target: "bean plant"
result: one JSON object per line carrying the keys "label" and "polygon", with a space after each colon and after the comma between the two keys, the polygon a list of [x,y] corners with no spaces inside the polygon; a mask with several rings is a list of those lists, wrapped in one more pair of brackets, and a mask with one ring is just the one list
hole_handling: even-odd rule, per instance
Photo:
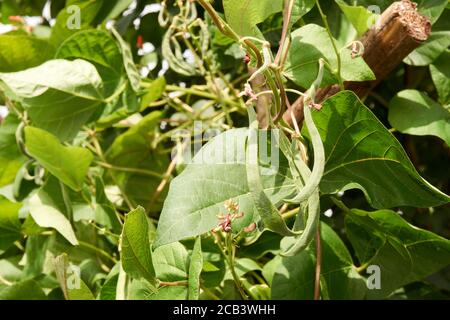
{"label": "bean plant", "polygon": [[[81,300],[153,300],[384,299],[449,299],[450,291],[449,147],[450,143],[450,8],[447,0],[417,0],[417,11],[429,24],[432,32],[382,78],[365,59],[364,35],[381,23],[380,15],[395,1],[293,0],[116,0],[75,0],[57,1],[5,0],[0,2],[0,255],[0,299]],[[369,82],[378,83],[363,95],[352,89]],[[323,96],[324,88],[335,88],[335,93]]]}

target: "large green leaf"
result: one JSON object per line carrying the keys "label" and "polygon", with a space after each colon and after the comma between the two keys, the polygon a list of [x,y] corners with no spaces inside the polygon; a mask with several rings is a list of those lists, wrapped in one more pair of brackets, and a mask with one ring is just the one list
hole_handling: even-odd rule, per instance
{"label": "large green leaf", "polygon": [[438,31],[432,33],[427,40],[405,58],[404,62],[410,65],[417,66],[423,66],[428,65],[435,61],[450,45],[450,31]]}
{"label": "large green leaf", "polygon": [[151,283],[155,283],[155,271],[153,265],[148,234],[148,223],[145,211],[141,206],[127,214],[122,234],[121,258],[123,269],[134,278],[144,278]]}
{"label": "large green leaf", "polygon": [[25,158],[19,150],[17,145],[15,133],[19,124],[19,120],[13,114],[9,114],[3,121],[0,126],[0,188],[11,183],[15,180],[16,174],[24,162]]}
{"label": "large green leaf", "polygon": [[69,300],[95,300],[94,296],[88,287],[83,280],[79,278],[74,281],[71,281],[70,277],[78,277],[79,275],[74,273],[68,275],[69,267],[70,266],[67,254],[63,253],[54,259],[54,265],[56,276],[66,299]]}
{"label": "large green leaf", "polygon": [[378,15],[373,13],[363,6],[352,6],[347,4],[342,0],[335,0],[346,17],[352,24],[357,31],[359,37],[366,32],[371,26],[371,25],[375,23]]}
{"label": "large green leaf", "polygon": [[446,109],[434,101],[425,94],[415,90],[402,90],[389,102],[389,121],[392,126],[401,132],[414,135],[432,135],[440,137],[450,146],[450,111]]}
{"label": "large green leaf", "polygon": [[[103,1],[77,0],[73,0],[66,3],[66,8],[60,11],[56,19],[55,25],[52,28],[50,40],[55,46],[59,46],[62,42],[72,35],[80,30],[80,29],[89,27],[96,17],[102,7]],[[79,27],[75,24],[79,21]]]}
{"label": "large green leaf", "polygon": [[[328,225],[322,222],[321,227],[322,261],[321,268],[321,286],[322,298],[337,299],[360,299],[364,297],[366,289],[364,278],[357,273],[349,252],[340,238]],[[272,299],[312,299],[314,292],[315,266],[316,262],[314,246],[314,242],[308,249],[295,256],[276,259],[271,267],[273,274],[271,281],[272,293]],[[292,239],[286,238],[286,243]],[[267,276],[268,269],[264,272]]]}
{"label": "large green leaf", "polygon": [[123,63],[129,80],[132,88],[134,91],[138,91],[140,88],[140,75],[136,66],[133,60],[133,57],[130,46],[120,35],[115,29],[112,29],[112,32],[119,44],[123,59]]}
{"label": "large green leaf", "polygon": [[43,187],[29,198],[28,202],[28,206],[30,214],[38,226],[45,228],[53,228],[57,231],[68,241],[73,245],[78,245],[78,241],[68,217],[69,216],[68,209],[65,204],[61,189],[61,184],[55,178],[50,178]]}
{"label": "large green leaf", "polygon": [[43,130],[32,127],[25,127],[25,144],[29,154],[35,158],[38,162],[52,174],[59,179],[65,184],[74,190],[81,190],[86,174],[93,159],[92,152],[82,147],[63,146],[55,136]]}
{"label": "large green leaf", "polygon": [[153,253],[153,263],[156,273],[158,280],[170,282],[187,280],[189,272],[189,257],[188,253],[186,249],[182,244],[178,242],[173,243],[156,248]]}
{"label": "large green leaf", "polygon": [[76,33],[63,42],[56,53],[55,58],[60,59],[73,59],[77,58],[87,60],[95,65],[102,79],[105,90],[104,96],[110,96],[114,91],[121,80],[123,68],[123,62],[121,53],[118,46],[112,37],[104,31],[93,29],[88,29]]}
{"label": "large green leaf", "polygon": [[[245,145],[249,129],[241,128],[229,130],[214,138],[203,147],[194,157],[189,165],[171,183],[158,224],[156,246],[205,233],[218,226],[219,222],[218,215],[225,212],[224,202],[231,199],[239,205],[240,211],[244,213],[244,217],[236,220],[233,224],[233,230],[238,231],[257,219],[256,212],[247,182],[246,175],[246,168]],[[276,205],[295,191],[295,185],[290,176],[289,166],[286,159],[280,154],[278,164],[272,163],[260,168],[261,172],[266,172],[261,176],[265,192],[271,201]],[[273,173],[268,166],[278,166]]]}
{"label": "large green leaf", "polygon": [[[325,28],[314,24],[309,24],[292,32],[292,44],[289,51],[285,66],[284,75],[299,85],[305,88],[309,87],[317,77],[318,67],[317,59],[323,58],[330,64],[333,69],[337,69],[337,58],[335,53],[329,36]],[[358,81],[375,80],[374,74],[361,57],[352,58],[350,50],[344,47],[340,52],[341,62],[341,77],[346,81]],[[325,69],[324,76],[322,83],[323,86],[330,84],[337,83],[337,78],[327,69]]]}
{"label": "large green leaf", "polygon": [[296,1],[294,0],[292,11],[290,24],[289,28],[299,20],[315,6],[316,1],[314,0],[298,0]]}
{"label": "large green leaf", "polygon": [[129,288],[129,299],[132,300],[188,300],[188,290],[186,286],[166,286],[159,288],[157,292],[144,280],[133,280]]}
{"label": "large green leaf", "polygon": [[411,225],[403,219],[395,212],[388,210],[370,212],[354,209],[346,217],[346,224],[347,234],[361,263],[367,265],[375,265],[380,267],[381,283],[381,288],[377,290],[367,290],[368,298],[384,298],[398,288],[412,282],[420,280],[436,272],[450,264],[450,241],[431,232],[423,230]]}
{"label": "large green leaf", "polygon": [[26,264],[23,270],[23,274],[25,279],[37,277],[41,275],[43,271],[49,240],[49,236],[37,235],[32,235],[27,238],[25,254],[26,260]]}
{"label": "large green leaf", "polygon": [[254,0],[224,0],[223,3],[226,19],[235,32],[242,36],[248,36],[263,37],[257,26],[257,24],[262,22],[271,15],[282,10],[283,6],[283,1],[281,0],[266,1]]}
{"label": "large green leaf", "polygon": [[8,287],[0,288],[0,300],[46,300],[47,298],[44,292],[36,281],[32,280],[25,280],[27,281],[18,282]]}
{"label": "large green leaf", "polygon": [[418,7],[418,11],[429,18],[432,23],[436,22],[448,4],[448,0],[416,0],[415,2],[416,2]]}
{"label": "large green leaf", "polygon": [[99,22],[107,21],[113,19],[114,19],[120,15],[123,11],[129,7],[129,5],[134,1],[132,0],[119,0],[113,1],[105,0],[107,1],[103,1],[103,5],[97,17],[96,16],[96,21]]}
{"label": "large green leaf", "polygon": [[450,50],[445,50],[430,66],[430,70],[431,76],[439,96],[439,101],[444,105],[450,103]]}
{"label": "large green leaf", "polygon": [[103,88],[102,81],[95,67],[88,62],[81,60],[68,61],[59,59],[49,61],[37,67],[14,73],[0,73],[0,88],[5,88],[6,92],[15,100],[22,101],[34,125],[55,134],[61,140],[73,139],[81,127],[85,124],[103,101]]}
{"label": "large green leaf", "polygon": [[195,244],[190,258],[189,267],[188,290],[189,300],[198,300],[200,291],[200,276],[203,266],[203,259],[201,245],[201,237],[198,237],[195,242]]}
{"label": "large green leaf", "polygon": [[0,72],[13,72],[22,70],[37,66],[52,58],[55,48],[46,41],[26,35],[0,35]]}
{"label": "large green leaf", "polygon": [[[106,155],[108,162],[118,167],[124,167],[136,169],[136,172],[129,172],[117,170],[111,171],[117,182],[125,192],[134,205],[142,205],[148,210],[160,210],[163,196],[157,201],[153,201],[153,195],[162,178],[162,174],[166,171],[169,161],[168,156],[157,154],[152,145],[152,139],[154,139],[158,129],[159,120],[162,112],[156,111],[147,115],[137,124],[116,138],[108,151]],[[144,171],[139,172],[140,169]]]}
{"label": "large green leaf", "polygon": [[381,123],[369,109],[363,105],[356,95],[349,91],[343,91],[333,96],[325,101],[321,110],[313,113],[313,117],[325,147],[326,161],[325,171],[320,186],[321,192],[331,194],[343,190],[356,188],[362,190],[373,207],[378,208],[386,208],[403,205],[408,206],[424,207],[441,205],[449,202],[450,198],[424,180],[417,172],[400,144],[395,138]]}
{"label": "large green leaf", "polygon": [[19,219],[18,213],[21,206],[20,204],[14,203],[1,196],[0,197],[0,251],[5,250],[13,244],[17,240],[21,238],[21,225]]}

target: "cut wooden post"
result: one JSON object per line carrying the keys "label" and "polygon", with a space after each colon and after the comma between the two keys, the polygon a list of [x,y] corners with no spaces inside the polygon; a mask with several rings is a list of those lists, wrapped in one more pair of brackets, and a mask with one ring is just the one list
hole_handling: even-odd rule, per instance
{"label": "cut wooden post", "polygon": [[[344,82],[345,89],[352,90],[361,98],[366,97],[370,91],[402,62],[405,57],[427,39],[431,31],[431,24],[428,18],[417,12],[417,5],[409,0],[396,1],[384,11],[374,26],[367,31],[360,40],[364,46],[364,52],[362,56],[365,61],[375,74],[376,80],[372,81],[358,82]],[[292,104],[291,108],[286,111],[282,118],[289,124],[292,125],[291,111],[299,124],[303,119],[303,99],[299,98]],[[319,89],[316,95],[316,102],[320,102],[331,96],[339,91],[337,84],[323,88]]]}

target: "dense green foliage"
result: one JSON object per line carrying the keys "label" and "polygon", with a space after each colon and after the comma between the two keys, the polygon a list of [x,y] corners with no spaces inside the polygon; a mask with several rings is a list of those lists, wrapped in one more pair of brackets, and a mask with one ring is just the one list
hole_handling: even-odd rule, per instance
{"label": "dense green foliage", "polygon": [[[409,299],[450,298],[450,216],[449,212],[450,150],[450,8],[447,0],[418,1],[418,10],[433,22],[432,34],[363,100],[351,91],[342,90],[320,104],[314,99],[318,89],[328,85],[373,80],[376,76],[361,56],[361,43],[356,40],[369,29],[392,1],[290,0],[161,1],[157,0],[80,0],[54,1],[4,0],[0,2],[1,21],[12,29],[0,35],[0,106],[9,113],[0,115],[0,299],[320,299]],[[292,104],[299,95],[304,96],[304,121],[291,126],[279,117],[288,99]],[[33,26],[29,16],[46,16]],[[286,20],[287,36],[282,38],[282,26]],[[265,113],[268,127],[264,127],[260,115]],[[379,13],[367,10],[376,5]],[[292,13],[287,18],[285,4]]]}

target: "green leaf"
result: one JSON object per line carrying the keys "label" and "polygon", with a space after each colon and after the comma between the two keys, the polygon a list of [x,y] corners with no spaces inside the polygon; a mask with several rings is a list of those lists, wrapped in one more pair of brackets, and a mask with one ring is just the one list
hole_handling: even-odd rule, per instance
{"label": "green leaf", "polygon": [[0,251],[5,250],[13,244],[17,240],[21,239],[21,225],[19,219],[18,213],[21,206],[20,204],[14,203],[1,196],[0,197]]}
{"label": "green leaf", "polygon": [[103,5],[101,9],[100,10],[99,14],[96,18],[97,21],[106,21],[117,18],[124,10],[128,8],[133,1],[134,0],[118,0],[114,1],[103,1]]}
{"label": "green leaf", "polygon": [[78,245],[78,241],[76,237],[70,221],[64,213],[68,214],[61,191],[61,186],[56,179],[49,179],[43,187],[29,198],[28,205],[30,214],[38,226],[45,228],[53,228],[59,232],[63,237],[73,245]]}
{"label": "green leaf", "polygon": [[119,43],[120,48],[122,53],[124,66],[130,82],[132,89],[137,92],[140,88],[140,83],[141,81],[139,73],[135,64],[134,63],[133,58],[129,44],[123,40],[119,33],[113,28],[112,31],[113,34]]}
{"label": "green leaf", "polygon": [[44,292],[36,281],[32,280],[27,280],[20,282],[16,283],[8,287],[0,288],[0,300],[48,300]]}
{"label": "green leaf", "polygon": [[315,6],[315,0],[294,0],[293,8],[292,11],[290,24],[289,29],[299,20]]}
{"label": "green leaf", "polygon": [[17,145],[15,133],[20,122],[16,116],[9,114],[3,121],[0,126],[0,188],[13,182],[15,179],[17,173],[25,161],[25,157],[20,151]]}
{"label": "green leaf", "polygon": [[363,191],[367,199],[374,208],[386,208],[403,205],[408,206],[425,207],[441,205],[449,202],[450,198],[424,180],[417,172],[400,144],[372,113],[368,108],[364,106],[355,94],[349,91],[343,91],[331,97],[324,102],[321,110],[313,113],[314,120],[324,143],[326,159],[325,171],[320,186],[321,193],[333,194],[339,191],[356,188]]}
{"label": "green leaf", "polygon": [[414,135],[432,135],[442,138],[450,147],[450,111],[446,109],[434,101],[425,94],[416,90],[402,90],[389,102],[389,114],[388,118],[391,125],[401,132]]}
{"label": "green leaf", "polygon": [[418,7],[418,11],[429,18],[432,24],[436,22],[448,4],[448,0],[418,0],[414,2],[416,2]]}
{"label": "green leaf", "polygon": [[68,271],[72,271],[70,267],[67,254],[63,253],[54,259],[54,264],[56,276],[66,299],[67,300],[96,300],[89,288],[79,276],[81,276],[75,272],[71,272],[68,276]]}
{"label": "green leaf", "polygon": [[37,66],[52,58],[55,50],[53,46],[46,41],[26,35],[0,35],[0,72],[13,72],[22,70]]}
{"label": "green leaf", "polygon": [[188,290],[186,286],[167,286],[159,288],[156,293],[152,288],[146,281],[140,280],[133,280],[130,286],[129,291],[130,292],[129,297],[130,300],[188,300]]}
{"label": "green leaf", "polygon": [[[308,24],[292,32],[292,44],[289,50],[284,71],[284,75],[297,84],[305,88],[309,88],[316,78],[318,71],[318,59],[323,58],[330,64],[333,69],[337,69],[337,59],[330,39],[326,29],[314,24]],[[346,81],[358,81],[375,80],[374,74],[361,57],[351,58],[351,53],[349,49],[344,48],[340,51],[341,63],[341,77]],[[322,82],[322,86],[333,84],[338,82],[337,78],[326,67]]]}
{"label": "green leaf", "polygon": [[105,187],[103,182],[100,177],[95,177],[96,187],[96,195],[95,202],[96,206],[95,211],[95,218],[96,222],[107,227],[111,228],[113,232],[117,233],[121,233],[122,226],[117,213],[114,206],[107,197],[105,193]]}
{"label": "green leaf", "polygon": [[321,274],[321,283],[324,283],[321,290],[323,299],[325,288],[329,299],[360,299],[364,298],[367,290],[366,281],[363,277],[359,275],[354,265],[350,254],[347,248],[336,232],[332,228],[326,224],[322,222],[321,227],[322,261]]}
{"label": "green leaf", "polygon": [[252,36],[262,38],[262,35],[257,25],[273,14],[279,12],[283,9],[283,1],[281,0],[266,1],[252,0],[224,0],[223,5],[227,22],[232,27],[235,32],[241,36]]}
{"label": "green leaf", "polygon": [[352,24],[357,31],[359,37],[366,32],[376,21],[379,15],[373,13],[363,6],[356,6],[348,5],[342,0],[335,0],[346,17]]}
{"label": "green leaf", "polygon": [[424,278],[436,272],[450,264],[450,241],[429,231],[423,230],[411,225],[393,211],[387,210],[382,210],[371,212],[354,209],[346,216],[345,222],[348,236],[361,263],[365,265],[376,265],[380,267],[381,283],[381,289],[367,291],[368,297],[377,299],[386,297],[396,289],[407,284]]}
{"label": "green leaf", "polygon": [[119,266],[117,263],[110,272],[106,278],[104,283],[100,290],[99,296],[98,299],[101,300],[116,300],[116,291],[119,275]]}
{"label": "green leaf", "polygon": [[182,244],[178,242],[173,243],[156,248],[153,253],[153,264],[156,272],[156,276],[159,280],[168,282],[179,281],[187,280],[189,272],[189,257],[188,253],[186,249]]}
{"label": "green leaf", "polygon": [[[62,42],[81,29],[89,27],[96,17],[100,10],[103,3],[103,1],[75,0],[67,3],[65,8],[62,9],[57,16],[55,24],[52,29],[50,40],[55,46],[59,46]],[[80,22],[79,26],[75,25],[78,21]],[[77,8],[79,11],[72,9]],[[75,6],[77,7],[70,7]]]}
{"label": "green leaf", "polygon": [[151,82],[146,90],[146,92],[142,97],[140,104],[140,111],[142,111],[147,108],[150,104],[160,98],[164,92],[166,87],[166,81],[164,77],[159,77]]}
{"label": "green leaf", "polygon": [[450,103],[450,50],[445,50],[430,66],[430,70],[431,76],[439,96],[439,100],[441,104],[445,105]]}
{"label": "green leaf", "polygon": [[201,245],[201,237],[197,237],[190,259],[189,266],[188,289],[188,296],[189,300],[199,300],[200,284],[200,276],[203,266],[203,259]]}
{"label": "green leaf", "polygon": [[141,205],[150,211],[155,211],[160,209],[162,204],[163,194],[158,201],[153,201],[153,195],[162,179],[162,175],[166,170],[169,163],[169,159],[167,155],[157,154],[153,148],[152,141],[158,132],[158,124],[162,114],[158,110],[147,115],[137,124],[116,138],[106,154],[107,162],[115,166],[135,169],[135,172],[130,172],[118,170],[111,171],[122,190],[125,190],[127,196],[134,205]]}
{"label": "green leaf", "polygon": [[92,153],[87,149],[80,147],[64,147],[55,136],[43,130],[32,127],[25,127],[25,144],[29,154],[35,158],[43,167],[69,187],[76,191],[81,190],[83,182],[93,158]]}
{"label": "green leaf", "polygon": [[130,275],[135,278],[144,278],[151,283],[155,283],[155,272],[152,261],[152,256],[150,248],[150,244],[148,234],[148,223],[145,211],[142,207],[139,207],[127,214],[123,230],[122,237],[121,258],[123,269]]}
{"label": "green leaf", "polygon": [[[321,279],[322,299],[325,294],[331,299],[363,299],[366,290],[364,278],[357,274],[349,252],[340,238],[328,225],[322,222],[321,227],[322,261],[321,268]],[[308,249],[295,256],[279,258],[274,260],[270,269],[274,272],[273,276],[269,275],[270,271],[266,267],[264,273],[270,277],[273,277],[271,281],[272,291],[272,299],[313,299],[314,290],[315,268],[316,261],[314,247],[314,242]],[[286,238],[286,243],[292,239]]]}
{"label": "green leaf", "polygon": [[114,93],[122,77],[123,66],[122,55],[118,46],[112,37],[104,31],[93,29],[79,31],[63,42],[56,53],[55,59],[73,59],[77,58],[89,61],[95,65],[102,79],[105,90],[104,96],[109,96]]}
{"label": "green leaf", "polygon": [[81,60],[68,61],[64,60],[51,60],[37,67],[14,73],[0,73],[0,87],[4,87],[6,91],[13,99],[22,102],[35,126],[46,130],[56,135],[62,141],[74,138],[81,126],[85,124],[103,101],[102,90],[102,81],[95,67],[88,62]]}
{"label": "green leaf", "polygon": [[[209,141],[195,156],[190,163],[179,176],[172,180],[158,225],[155,247],[207,232],[218,226],[219,222],[218,214],[225,212],[224,202],[231,199],[239,205],[240,211],[244,213],[244,217],[235,220],[232,226],[233,230],[237,232],[257,219],[256,212],[247,182],[246,175],[245,143],[247,138],[248,128],[241,128],[227,131]],[[278,205],[295,191],[295,185],[290,176],[289,166],[286,159],[280,154],[278,163],[271,163],[260,168],[264,190],[272,203]],[[277,166],[275,172],[271,171],[270,165]]]}
{"label": "green leaf", "polygon": [[48,246],[49,240],[49,236],[34,235],[27,238],[25,252],[26,262],[25,266],[23,270],[24,279],[37,277],[42,274]]}
{"label": "green leaf", "polygon": [[404,62],[410,65],[417,66],[424,66],[428,65],[432,63],[449,47],[450,43],[450,31],[438,31],[436,32],[432,32],[428,39],[416,49],[407,56],[404,60]]}
{"label": "green leaf", "polygon": [[255,112],[252,108],[248,108],[250,126],[246,143],[246,165],[247,183],[255,207],[260,217],[265,228],[285,236],[291,236],[296,235],[287,226],[278,210],[272,203],[265,192],[260,173],[259,156],[259,150],[261,146],[258,143],[258,123]]}

